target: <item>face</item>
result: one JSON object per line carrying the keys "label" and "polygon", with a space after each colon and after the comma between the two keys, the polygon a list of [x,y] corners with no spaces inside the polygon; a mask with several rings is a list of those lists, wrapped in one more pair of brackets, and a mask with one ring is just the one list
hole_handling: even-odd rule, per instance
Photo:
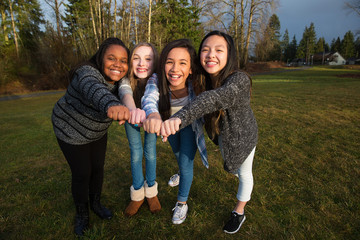
{"label": "face", "polygon": [[165,73],[168,81],[169,81],[171,90],[176,90],[181,89],[185,87],[188,76],[192,73],[191,68],[191,60],[190,55],[186,48],[173,48],[169,53],[166,60],[165,67]]}
{"label": "face", "polygon": [[108,82],[112,83],[113,84],[118,81],[125,76],[128,70],[128,55],[126,50],[124,47],[117,45],[113,45],[109,46],[104,55],[103,63],[104,67],[103,71],[104,73],[108,78]]}
{"label": "face", "polygon": [[142,79],[146,78],[152,73],[153,69],[153,64],[154,54],[152,48],[147,46],[141,46],[137,48],[136,48],[133,54],[132,64],[134,73],[137,78]]}
{"label": "face", "polygon": [[219,73],[225,66],[227,62],[228,52],[227,43],[225,39],[221,36],[214,35],[209,37],[203,42],[203,43],[200,54],[200,62],[205,71],[211,75],[209,76],[217,76]]}

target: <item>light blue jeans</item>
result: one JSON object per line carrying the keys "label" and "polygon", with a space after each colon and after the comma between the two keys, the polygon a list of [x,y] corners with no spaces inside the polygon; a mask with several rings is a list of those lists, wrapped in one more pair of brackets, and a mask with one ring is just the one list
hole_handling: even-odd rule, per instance
{"label": "light blue jeans", "polygon": [[191,125],[190,125],[183,129],[182,129],[174,135],[169,136],[168,139],[177,160],[180,172],[180,179],[178,195],[178,201],[185,202],[187,201],[189,194],[193,178],[193,168],[194,158],[197,150],[197,146],[195,137],[195,133],[192,129]]}
{"label": "light blue jeans", "polygon": [[131,152],[131,166],[133,185],[134,189],[137,190],[141,188],[144,184],[143,166],[142,164],[143,156],[145,157],[146,181],[149,187],[153,186],[155,184],[156,174],[156,141],[157,139],[156,134],[150,134],[146,132],[144,134],[144,150],[141,137],[140,128],[126,122],[125,124],[125,128]]}

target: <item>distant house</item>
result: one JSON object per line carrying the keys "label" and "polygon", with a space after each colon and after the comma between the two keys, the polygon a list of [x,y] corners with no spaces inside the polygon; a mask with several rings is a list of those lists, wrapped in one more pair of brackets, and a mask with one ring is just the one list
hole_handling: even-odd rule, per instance
{"label": "distant house", "polygon": [[346,64],[346,60],[337,52],[326,52],[322,53],[318,53],[314,54],[313,59],[313,63],[317,65],[321,64],[334,65],[344,65]]}
{"label": "distant house", "polygon": [[347,60],[346,64],[352,65],[356,64],[360,64],[360,58],[357,58],[353,57],[348,59]]}

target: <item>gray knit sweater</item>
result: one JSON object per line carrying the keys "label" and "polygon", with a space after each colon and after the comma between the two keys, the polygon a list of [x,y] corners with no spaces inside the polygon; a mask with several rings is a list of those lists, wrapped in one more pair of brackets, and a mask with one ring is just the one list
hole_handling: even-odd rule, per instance
{"label": "gray knit sweater", "polygon": [[99,139],[106,134],[106,133],[113,120],[107,117],[107,111],[109,107],[117,105],[122,105],[120,101],[117,97],[117,92],[118,84],[113,85],[107,82],[97,69],[88,65],[86,65],[77,69],[71,82],[68,87],[67,91],[63,97],[54,105],[52,116],[52,121],[54,130],[56,137],[65,142],[70,144],[77,145],[86,144]]}
{"label": "gray knit sweater", "polygon": [[214,90],[206,91],[202,93],[192,102],[184,107],[171,117],[177,117],[181,119],[181,129],[190,124],[195,120],[209,113],[222,109],[225,113],[220,123],[220,133],[222,141],[224,160],[224,169],[229,172],[236,173],[239,168],[257,144],[257,139],[258,127],[252,110],[250,106],[250,79],[244,72],[236,72],[228,77],[222,86]]}

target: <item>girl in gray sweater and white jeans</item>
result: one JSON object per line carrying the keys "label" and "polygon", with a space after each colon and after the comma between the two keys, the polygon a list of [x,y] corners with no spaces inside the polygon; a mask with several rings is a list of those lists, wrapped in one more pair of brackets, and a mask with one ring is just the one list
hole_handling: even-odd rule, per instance
{"label": "girl in gray sweater and white jeans", "polygon": [[206,35],[202,41],[199,50],[200,61],[205,79],[204,84],[206,91],[197,96],[196,100],[185,106],[168,120],[163,123],[161,129],[161,135],[165,138],[190,124],[195,120],[203,116],[205,117],[205,125],[208,135],[215,143],[219,145],[224,161],[224,166],[225,170],[239,177],[239,184],[237,196],[238,201],[231,215],[230,219],[223,228],[224,232],[232,234],[237,232],[240,228],[245,219],[244,208],[246,204],[250,199],[253,186],[252,164],[258,137],[258,127],[252,110],[250,106],[251,84],[251,80],[247,74],[237,70],[237,62],[236,53],[233,40],[229,35],[218,31],[213,31]]}

